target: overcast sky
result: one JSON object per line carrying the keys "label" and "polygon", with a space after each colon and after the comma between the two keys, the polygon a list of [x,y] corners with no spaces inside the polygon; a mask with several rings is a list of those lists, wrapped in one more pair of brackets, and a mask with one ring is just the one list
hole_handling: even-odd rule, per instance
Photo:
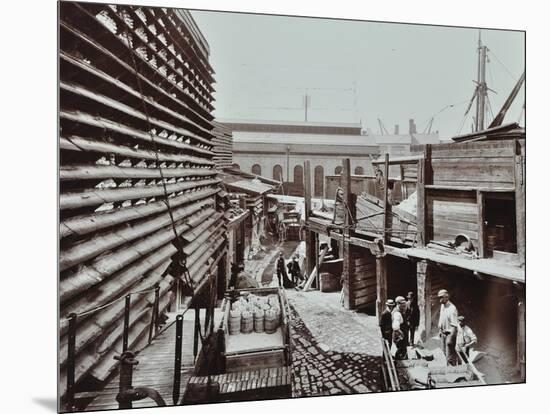
{"label": "overcast sky", "polygon": [[[439,130],[441,139],[453,136],[459,131],[468,102],[473,93],[477,74],[477,48],[478,30],[474,29],[260,15],[193,11],[193,15],[211,47],[211,65],[216,72],[215,114],[218,118],[304,121],[304,93],[312,96],[307,120],[333,122],[362,122],[363,127],[379,133],[378,117],[391,133],[395,124],[399,124],[401,132],[407,132],[409,118],[414,118],[419,132],[423,131],[429,119],[436,113],[432,131]],[[488,86],[497,92],[489,95],[493,114],[497,113],[524,69],[524,33],[483,29],[482,40],[490,49],[487,76]],[[524,100],[523,89],[508,113],[505,122],[518,121]],[[460,133],[470,132],[472,110]]]}

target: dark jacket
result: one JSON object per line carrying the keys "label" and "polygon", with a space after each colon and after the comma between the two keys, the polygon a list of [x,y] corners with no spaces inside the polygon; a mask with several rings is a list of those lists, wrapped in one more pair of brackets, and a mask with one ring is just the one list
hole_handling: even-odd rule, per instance
{"label": "dark jacket", "polygon": [[276,267],[277,271],[284,272],[286,272],[285,265],[285,261],[283,257],[279,257],[277,260]]}
{"label": "dark jacket", "polygon": [[391,335],[392,327],[392,314],[390,310],[386,307],[382,313],[380,319],[379,325],[382,332],[383,333],[390,333]]}
{"label": "dark jacket", "polygon": [[419,308],[416,300],[412,300],[414,301],[407,301],[407,320],[410,326],[415,326],[416,328],[419,324],[420,316]]}

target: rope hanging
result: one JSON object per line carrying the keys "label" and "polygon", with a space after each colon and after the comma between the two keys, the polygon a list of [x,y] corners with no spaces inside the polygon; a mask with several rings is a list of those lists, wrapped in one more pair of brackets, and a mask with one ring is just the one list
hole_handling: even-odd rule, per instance
{"label": "rope hanging", "polygon": [[[160,164],[159,151],[157,143],[152,132],[152,127],[143,92],[141,80],[139,75],[132,45],[131,44],[131,37],[127,29],[124,33],[128,46],[139,91],[141,101],[148,127],[148,133],[153,144],[156,161],[156,168],[158,169],[163,189],[164,201],[165,205],[166,205],[175,239],[176,247],[178,251],[178,264],[183,270],[182,274],[183,278],[190,288],[192,292],[192,296],[194,296],[194,282],[188,271],[186,260],[187,257],[183,250],[182,242],[177,232],[174,218],[167,191],[165,179],[162,168]],[[121,11],[121,19],[125,19]]]}

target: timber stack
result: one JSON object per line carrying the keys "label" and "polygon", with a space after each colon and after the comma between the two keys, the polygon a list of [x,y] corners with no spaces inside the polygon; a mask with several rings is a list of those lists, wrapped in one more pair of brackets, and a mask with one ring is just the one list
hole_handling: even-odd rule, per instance
{"label": "timber stack", "polygon": [[233,155],[233,139],[231,129],[221,123],[214,121],[213,124],[215,128],[212,132],[214,136],[212,140],[213,146],[212,150],[215,154],[213,158],[218,168],[222,169],[231,167],[233,163],[232,153]]}
{"label": "timber stack", "polygon": [[[73,314],[78,315],[75,355],[75,380],[77,385],[85,379],[103,382],[116,366],[115,355],[121,352],[123,319],[125,308],[124,297],[133,292],[148,291],[144,294],[130,296],[128,348],[136,352],[147,344],[153,307],[160,313],[174,300],[173,289],[175,282],[182,280],[195,295],[206,282],[225,252],[226,243],[224,215],[215,198],[221,187],[214,160],[213,71],[208,62],[209,47],[189,13],[184,11],[158,8],[62,2],[60,6],[60,258],[60,395],[65,393],[68,356],[68,317]],[[181,271],[182,255],[185,259],[189,277],[180,280]]]}

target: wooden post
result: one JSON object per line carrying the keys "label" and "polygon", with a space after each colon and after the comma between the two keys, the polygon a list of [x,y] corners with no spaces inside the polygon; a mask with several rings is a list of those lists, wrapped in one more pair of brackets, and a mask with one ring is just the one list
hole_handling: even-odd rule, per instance
{"label": "wooden post", "polygon": [[[348,211],[346,211],[344,223],[342,248],[343,266],[342,278],[343,280],[344,307],[349,310],[354,308],[353,297],[354,292],[351,283],[354,273],[354,265],[353,256],[351,250],[351,245],[349,242],[350,236],[350,232],[348,227],[350,223],[350,219]],[[343,191],[343,198],[346,204],[346,210],[350,207],[351,191],[351,172],[350,159],[348,158],[343,159],[343,168],[341,176],[341,184]]]}
{"label": "wooden post", "polygon": [[315,280],[316,284],[315,286],[317,290],[320,290],[320,272],[319,253],[320,249],[319,240],[319,235],[316,233],[314,233],[315,245],[315,268],[317,269],[316,276]]}
{"label": "wooden post", "polygon": [[418,162],[417,183],[417,229],[418,233],[417,240],[418,245],[422,247],[428,243],[429,236],[427,231],[426,216],[426,202],[425,185],[431,184],[433,180],[431,166],[431,144],[426,144],[424,151],[424,159]]}
{"label": "wooden post", "polygon": [[[306,242],[305,261],[306,279],[312,272],[315,265],[315,236],[312,231],[308,230],[306,225],[305,243]],[[311,184],[310,165],[310,161],[308,160],[304,162],[304,202],[305,222],[307,225],[311,212]]]}
{"label": "wooden post", "polygon": [[425,227],[425,193],[424,170],[424,161],[419,161],[418,163],[416,191],[417,195],[417,237],[416,239],[418,246],[422,247],[425,246],[425,234],[426,236]]}
{"label": "wooden post", "polygon": [[517,286],[518,290],[517,315],[517,362],[518,368],[520,372],[520,377],[522,381],[525,381],[525,372],[526,362],[525,358],[526,344],[526,336],[525,303],[525,294],[524,285]]}
{"label": "wooden post", "polygon": [[377,291],[376,310],[378,319],[380,319],[381,315],[385,308],[385,303],[387,300],[387,258],[377,254],[376,259],[376,287]]}
{"label": "wooden post", "polygon": [[387,153],[385,154],[384,173],[384,195],[383,199],[384,203],[384,211],[383,209],[384,214],[383,221],[384,225],[383,234],[383,238],[384,244],[388,244],[391,236],[390,232],[391,226],[388,222],[391,220],[390,212],[391,208],[389,204],[388,195],[388,186],[389,164],[389,154]]}
{"label": "wooden post", "polygon": [[485,222],[484,218],[485,214],[485,209],[483,192],[478,190],[477,193],[478,220],[478,245],[479,257],[484,259],[485,255]]}
{"label": "wooden post", "polygon": [[429,265],[426,260],[417,261],[417,294],[420,317],[418,332],[419,338],[424,342],[431,337],[431,273]]}
{"label": "wooden post", "polygon": [[516,218],[516,232],[517,252],[522,266],[525,262],[526,247],[525,218],[525,211],[526,213],[525,204],[526,200],[525,195],[525,185],[524,162],[524,158],[520,155],[516,155],[515,158],[515,196]]}

